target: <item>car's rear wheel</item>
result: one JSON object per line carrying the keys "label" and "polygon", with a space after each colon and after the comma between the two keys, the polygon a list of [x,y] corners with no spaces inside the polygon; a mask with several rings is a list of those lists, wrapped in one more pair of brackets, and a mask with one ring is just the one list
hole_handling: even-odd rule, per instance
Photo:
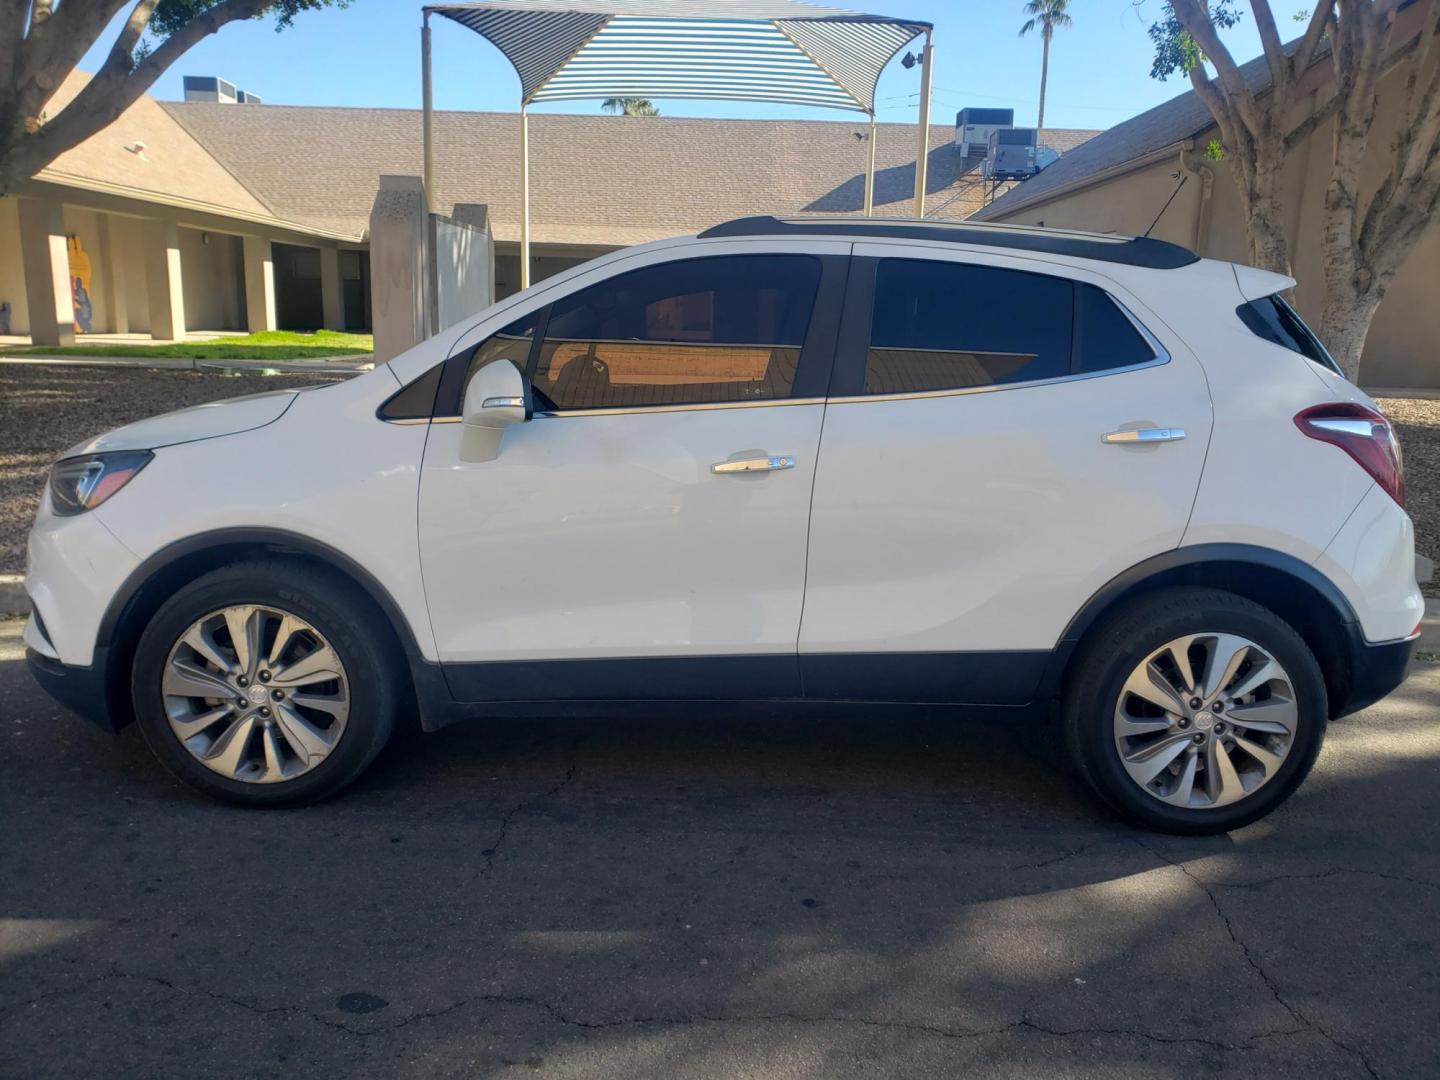
{"label": "car's rear wheel", "polygon": [[1287,798],[1307,775],[1322,743],[1327,717],[1326,691],[1320,669],[1304,640],[1273,612],[1234,594],[1209,589],[1177,588],[1147,594],[1106,617],[1082,643],[1064,699],[1064,716],[1071,755],[1086,782],[1113,809],[1138,824],[1168,832],[1202,834],[1238,828],[1261,817]]}
{"label": "car's rear wheel", "polygon": [[178,778],[216,798],[253,805],[291,805],[323,799],[357,777],[383,746],[394,726],[397,702],[395,658],[373,612],[347,583],[328,574],[280,560],[223,567],[188,584],[159,609],[141,636],[134,662],[132,692],[137,720],[153,753]]}

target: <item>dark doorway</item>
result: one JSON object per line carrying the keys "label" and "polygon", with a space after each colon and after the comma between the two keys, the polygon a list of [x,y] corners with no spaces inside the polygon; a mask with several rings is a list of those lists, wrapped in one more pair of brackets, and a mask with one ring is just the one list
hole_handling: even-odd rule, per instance
{"label": "dark doorway", "polygon": [[324,327],[321,276],[320,251],[316,248],[274,243],[272,249],[275,278],[276,315],[278,328],[284,330],[313,331]]}
{"label": "dark doorway", "polygon": [[370,281],[370,257],[368,251],[340,250],[339,256],[344,328],[352,332],[372,332],[372,321]]}

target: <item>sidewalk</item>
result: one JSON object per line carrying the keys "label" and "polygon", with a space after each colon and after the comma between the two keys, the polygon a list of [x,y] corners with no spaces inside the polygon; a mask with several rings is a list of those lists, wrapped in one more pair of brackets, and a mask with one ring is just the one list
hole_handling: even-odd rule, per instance
{"label": "sidewalk", "polygon": [[177,370],[218,371],[301,373],[316,371],[355,373],[372,370],[375,364],[370,354],[294,360],[175,358],[165,357],[139,357],[67,356],[59,357],[0,354],[0,363],[43,366],[118,367]]}

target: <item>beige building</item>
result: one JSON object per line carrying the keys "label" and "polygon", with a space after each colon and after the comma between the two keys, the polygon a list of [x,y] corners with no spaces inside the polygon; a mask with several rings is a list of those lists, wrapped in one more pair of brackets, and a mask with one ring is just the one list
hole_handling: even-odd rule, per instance
{"label": "beige building", "polygon": [[[0,303],[10,304],[10,330],[43,344],[72,340],[74,273],[81,273],[91,330],[179,337],[187,330],[370,329],[369,218],[381,175],[421,174],[421,124],[419,111],[197,102],[158,102],[145,97],[109,127],[0,201]],[[536,114],[531,117],[531,218],[535,279],[622,246],[699,230],[726,219],[752,214],[858,214],[862,207],[867,122],[727,120]],[[436,115],[436,207],[483,203],[495,242],[497,297],[510,294],[518,282],[519,203],[516,114],[443,112]],[[933,126],[930,134],[927,215],[962,219],[984,204],[979,157],[959,154],[951,127]],[[914,185],[914,126],[880,124],[877,141],[876,213],[909,215]],[[1064,153],[1096,132],[1051,130],[1040,141]],[[76,76],[53,107],[58,109],[84,82]]]}
{"label": "beige building", "polygon": [[[975,214],[978,220],[1144,234],[1181,243],[1208,257],[1249,262],[1249,249],[1240,198],[1227,163],[1207,159],[1205,147],[1221,137],[1206,108],[1193,93],[1186,93],[1102,133]],[[1440,229],[1431,227],[1393,282],[1371,326],[1360,374],[1365,386],[1440,388]],[[1317,322],[1323,294],[1319,228],[1331,161],[1332,127],[1324,124],[1293,152],[1286,166],[1285,179],[1292,261],[1298,284],[1295,301],[1304,318]],[[1362,190],[1374,190],[1384,173],[1398,115],[1402,74],[1392,71],[1385,79]],[[1326,54],[1304,76],[1313,100],[1324,101],[1333,90],[1333,68]],[[1424,5],[1413,5],[1402,12],[1392,39],[1402,43],[1416,31]],[[1262,56],[1241,68],[1254,88],[1268,86],[1268,68]]]}
{"label": "beige building", "polygon": [[[157,338],[178,338],[189,329],[274,330],[285,319],[288,287],[312,285],[320,315],[315,325],[342,327],[342,258],[357,259],[362,238],[315,222],[295,222],[275,213],[154,101],[143,97],[111,126],[69,152],[0,201],[0,304],[8,306],[9,331],[48,344],[71,343],[78,313],[96,332],[147,333]],[[84,85],[84,76],[73,76],[50,107],[59,108]]]}

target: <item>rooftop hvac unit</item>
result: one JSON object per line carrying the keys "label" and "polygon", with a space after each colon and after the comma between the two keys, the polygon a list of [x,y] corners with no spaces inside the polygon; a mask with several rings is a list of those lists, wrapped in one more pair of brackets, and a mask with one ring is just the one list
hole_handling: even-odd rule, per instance
{"label": "rooftop hvac unit", "polygon": [[994,180],[1019,180],[1028,178],[1038,172],[1040,167],[1037,161],[1037,130],[1032,128],[995,129],[991,134],[983,174],[986,178]]}
{"label": "rooftop hvac unit", "polygon": [[957,113],[955,143],[962,156],[987,154],[991,134],[996,130],[1013,127],[1014,110],[1001,108],[967,108]]}

